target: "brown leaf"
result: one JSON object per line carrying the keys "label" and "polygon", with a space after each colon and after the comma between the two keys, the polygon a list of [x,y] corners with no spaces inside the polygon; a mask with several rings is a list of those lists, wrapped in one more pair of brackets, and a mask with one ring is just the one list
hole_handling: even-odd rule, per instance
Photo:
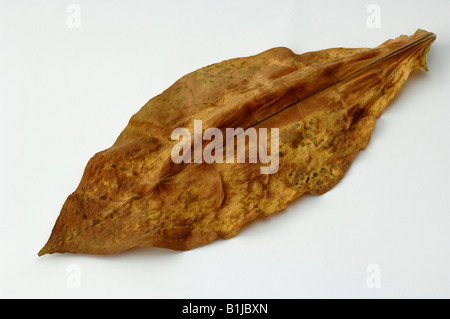
{"label": "brown leaf", "polygon": [[[371,49],[361,48],[351,49],[337,48],[297,55],[287,48],[274,48],[254,56],[229,60],[204,67],[181,78],[165,91],[152,99],[135,114],[112,147],[96,154],[88,163],[78,188],[67,198],[49,239],[38,255],[59,252],[102,254],[117,253],[134,247],[145,246],[162,247],[177,250],[188,250],[211,242],[217,239],[234,237],[242,227],[259,217],[272,215],[285,209],[288,203],[307,193],[324,194],[341,180],[357,152],[366,147],[377,118],[400,90],[412,70],[426,70],[426,53],[435,38],[434,34],[419,29],[412,37],[402,36]],[[223,151],[222,163],[202,161],[202,153],[191,152],[192,163],[175,163],[171,157],[171,150],[180,141],[171,139],[172,130],[185,127],[193,134],[195,120],[201,120],[203,132],[209,128],[219,128],[226,138],[226,128],[244,128],[246,134],[255,133],[257,139],[271,145],[271,129],[279,128],[279,165],[276,174],[261,174],[261,167],[269,167],[270,163],[251,162],[249,156],[253,146],[239,151],[232,138],[233,163],[226,162],[227,142],[219,139],[211,142],[216,152]],[[245,163],[236,162],[240,155],[244,155]],[[270,146],[266,157],[275,152]],[[263,128],[267,128],[267,137],[261,134]]]}

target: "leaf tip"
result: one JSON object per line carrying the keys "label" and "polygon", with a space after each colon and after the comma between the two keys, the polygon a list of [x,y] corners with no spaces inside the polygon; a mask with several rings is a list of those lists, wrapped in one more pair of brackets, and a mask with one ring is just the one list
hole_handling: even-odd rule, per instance
{"label": "leaf tip", "polygon": [[48,253],[46,247],[44,246],[38,253],[37,255],[40,257]]}
{"label": "leaf tip", "polygon": [[436,34],[427,31],[422,29],[418,29],[417,32],[423,32],[427,34],[426,38],[427,37],[429,42],[427,46],[423,52],[423,62],[422,60],[423,67],[426,72],[430,72],[429,71],[427,64],[427,55],[431,48],[432,43],[433,44],[437,37]]}

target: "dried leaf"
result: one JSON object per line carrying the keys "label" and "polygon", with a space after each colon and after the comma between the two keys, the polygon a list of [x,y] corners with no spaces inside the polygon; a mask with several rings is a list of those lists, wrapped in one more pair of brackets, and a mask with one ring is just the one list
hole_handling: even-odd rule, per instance
{"label": "dried leaf", "polygon": [[[141,246],[163,247],[175,250],[188,250],[211,242],[219,238],[234,237],[242,227],[259,217],[272,215],[285,209],[288,203],[307,193],[319,195],[328,191],[341,180],[358,151],[366,147],[376,120],[402,87],[412,70],[426,70],[426,53],[435,38],[434,34],[419,29],[412,37],[401,36],[372,49],[360,48],[353,49],[337,48],[297,55],[287,48],[274,48],[254,56],[229,60],[207,66],[181,78],[165,91],[152,99],[135,114],[112,147],[96,154],[88,163],[78,188],[68,197],[57,220],[50,238],[38,255],[59,252],[98,254],[110,254]],[[279,165],[276,174],[261,174],[261,163],[249,163],[250,147],[245,153],[245,163],[237,163],[238,152],[235,148],[234,163],[227,163],[223,152],[223,163],[200,161],[192,154],[193,163],[174,163],[170,152],[179,141],[171,139],[172,130],[185,127],[194,133],[194,120],[201,120],[203,132],[208,128],[218,128],[225,134],[227,128],[255,129],[258,138],[270,145],[271,135],[261,136],[261,128],[279,128]],[[216,152],[227,143],[217,139]]]}

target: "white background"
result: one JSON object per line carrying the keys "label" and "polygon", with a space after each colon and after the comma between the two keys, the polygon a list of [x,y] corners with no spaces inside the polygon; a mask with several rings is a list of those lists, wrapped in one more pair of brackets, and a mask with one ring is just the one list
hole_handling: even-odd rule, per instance
{"label": "white background", "polygon": [[[415,298],[450,297],[450,170],[448,166],[450,131],[448,127],[450,116],[449,1],[281,1],[9,1],[1,0],[0,5],[0,197],[0,298],[45,298]],[[276,46],[286,46],[298,53],[334,47],[373,47],[401,34],[412,34],[419,28],[434,32],[438,37],[427,57],[430,72],[415,72],[399,95],[378,121],[368,148],[359,154],[345,177],[334,189],[319,197],[304,197],[282,213],[246,227],[238,236],[186,252],[176,252],[157,248],[139,249],[112,256],[97,256],[60,254],[38,257],[37,253],[47,240],[64,201],[77,187],[88,159],[98,152],[111,146],[130,118],[140,107],[183,75],[203,66],[230,58],[252,55]],[[365,22],[371,13],[365,10],[372,2],[380,6],[381,28],[369,28]],[[67,7],[73,2],[81,9],[80,28],[69,28]],[[380,269],[380,288],[368,288],[370,264]]]}

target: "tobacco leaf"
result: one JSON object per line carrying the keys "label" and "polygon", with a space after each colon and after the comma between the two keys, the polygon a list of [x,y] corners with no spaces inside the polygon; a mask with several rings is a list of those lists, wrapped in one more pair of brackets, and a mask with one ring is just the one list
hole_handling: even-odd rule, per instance
{"label": "tobacco leaf", "polygon": [[[426,53],[436,37],[433,33],[419,30],[413,36],[403,36],[387,41],[375,48],[335,48],[297,55],[287,48],[277,47],[253,56],[233,59],[210,65],[184,76],[163,92],[149,101],[136,113],[111,147],[94,155],[87,164],[79,186],[66,200],[47,243],[38,254],[62,253],[113,254],[135,247],[150,246],[181,250],[188,250],[211,242],[217,239],[234,237],[244,225],[258,218],[272,215],[285,209],[289,203],[308,193],[319,195],[328,191],[341,180],[358,152],[367,146],[376,120],[405,83],[412,70],[426,70]],[[193,132],[194,120],[202,120],[203,130],[216,127],[225,132],[226,128],[256,128],[279,129],[279,166],[276,174],[260,174],[261,163],[173,163],[170,150],[179,142],[170,138],[174,128],[184,127]]]}

